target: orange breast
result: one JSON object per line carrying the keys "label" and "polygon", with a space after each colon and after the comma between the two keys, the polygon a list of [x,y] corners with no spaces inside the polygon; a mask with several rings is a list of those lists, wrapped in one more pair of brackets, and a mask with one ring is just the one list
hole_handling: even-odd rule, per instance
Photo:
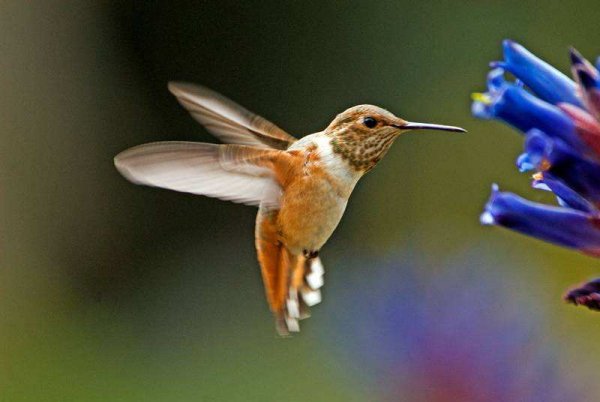
{"label": "orange breast", "polygon": [[344,212],[349,194],[335,178],[328,174],[325,167],[320,164],[317,155],[311,152],[291,151],[292,159],[288,171],[279,173],[283,190],[281,205],[278,217],[278,226],[282,240],[288,249],[295,254],[301,254],[304,250],[317,251],[324,245],[337,226]]}

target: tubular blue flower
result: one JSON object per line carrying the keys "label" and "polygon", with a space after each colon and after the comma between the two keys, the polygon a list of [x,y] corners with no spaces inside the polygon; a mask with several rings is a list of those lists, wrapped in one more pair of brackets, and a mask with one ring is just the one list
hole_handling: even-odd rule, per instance
{"label": "tubular blue flower", "polygon": [[535,175],[532,187],[552,192],[556,195],[558,203],[563,207],[570,208],[594,215],[599,213],[598,208],[574,190],[570,188],[561,181],[555,178],[550,174],[539,175]]}
{"label": "tubular blue flower", "polygon": [[482,223],[487,225],[495,224],[563,246],[580,250],[587,254],[600,256],[600,217],[594,214],[589,214],[575,209],[546,205],[529,201],[509,192],[500,192],[494,184],[491,196],[480,219]]}
{"label": "tubular blue flower", "polygon": [[560,179],[566,185],[594,204],[600,205],[600,163],[580,154],[559,140],[552,139],[539,130],[532,130],[526,135],[525,147],[527,163],[532,166],[543,176],[549,174],[554,178]]}
{"label": "tubular blue flower", "polygon": [[579,149],[583,147],[582,142],[578,136],[573,121],[559,108],[535,97],[519,85],[507,82],[503,77],[504,71],[500,69],[493,69],[488,76],[488,92],[482,94],[478,93],[473,95],[472,111],[475,116],[484,119],[499,119],[519,130],[525,132],[535,128],[542,130],[551,136],[560,138],[567,143]]}
{"label": "tubular blue flower", "polygon": [[[336,315],[327,322],[332,328],[329,339],[331,351],[357,363],[362,381],[370,380],[375,392],[368,400],[454,402],[539,401],[550,402],[583,400],[583,395],[571,388],[559,370],[560,358],[556,348],[548,343],[552,338],[539,333],[544,309],[528,310],[528,295],[516,300],[509,290],[511,281],[504,276],[511,270],[498,268],[487,270],[482,256],[475,254],[458,258],[444,258],[444,265],[431,276],[423,276],[423,262],[404,252],[399,259],[347,261],[346,283],[329,291],[337,293],[336,302],[341,304]],[[364,266],[377,266],[376,275],[364,276]]]}
{"label": "tubular blue flower", "polygon": [[[600,72],[574,49],[570,50],[571,66],[574,82],[557,70],[514,42],[504,41],[504,61],[491,64],[494,68],[488,77],[488,93],[474,95],[473,113],[476,117],[502,120],[525,132],[525,152],[518,157],[517,166],[522,171],[534,170],[533,188],[554,192],[560,206],[550,206],[528,201],[511,193],[499,192],[496,185],[481,217],[481,223],[499,225],[559,245],[576,249],[584,253],[600,257]],[[566,300],[575,304],[600,307],[600,292],[590,292],[591,286],[583,286],[571,297],[567,295]],[[525,87],[504,81],[498,67],[512,73]]]}
{"label": "tubular blue flower", "polygon": [[577,106],[582,106],[582,102],[577,96],[575,83],[565,75],[549,64],[537,57],[522,46],[522,45],[510,40],[503,41],[504,61],[500,62],[492,63],[493,66],[500,66],[511,73],[520,80],[527,86],[541,99],[552,104],[565,103],[570,103]]}

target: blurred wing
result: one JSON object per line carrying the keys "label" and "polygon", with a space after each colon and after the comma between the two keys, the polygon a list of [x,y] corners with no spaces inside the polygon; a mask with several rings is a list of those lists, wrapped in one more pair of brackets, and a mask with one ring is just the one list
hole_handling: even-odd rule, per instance
{"label": "blurred wing", "polygon": [[263,148],[271,148],[283,150],[287,149],[296,139],[269,121],[247,110],[234,102],[211,90],[201,86],[185,83],[170,82],[168,86],[169,90],[176,96],[180,104],[189,111],[195,119],[206,127],[206,129],[222,141],[228,143],[253,146]]}
{"label": "blurred wing", "polygon": [[223,145],[189,142],[157,142],[137,146],[124,151],[115,157],[114,164],[123,176],[134,183],[213,197],[249,205],[262,205],[276,209],[279,204],[280,187],[275,180],[272,168],[272,161],[280,151],[262,149],[236,145]]}

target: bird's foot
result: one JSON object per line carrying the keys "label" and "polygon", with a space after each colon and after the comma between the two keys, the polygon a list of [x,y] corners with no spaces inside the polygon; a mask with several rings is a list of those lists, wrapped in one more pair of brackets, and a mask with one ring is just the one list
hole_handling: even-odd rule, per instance
{"label": "bird's foot", "polygon": [[304,249],[303,252],[304,257],[307,259],[313,259],[318,257],[319,255],[319,250],[308,250]]}

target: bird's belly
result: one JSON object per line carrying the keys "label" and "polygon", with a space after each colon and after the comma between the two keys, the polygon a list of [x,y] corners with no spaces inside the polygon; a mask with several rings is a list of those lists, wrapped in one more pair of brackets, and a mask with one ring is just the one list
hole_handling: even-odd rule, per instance
{"label": "bird's belly", "polygon": [[281,237],[288,249],[295,254],[301,254],[305,251],[318,251],[330,237],[340,221],[347,204],[347,197],[340,195],[328,180],[306,177],[290,185],[284,192],[278,218]]}

